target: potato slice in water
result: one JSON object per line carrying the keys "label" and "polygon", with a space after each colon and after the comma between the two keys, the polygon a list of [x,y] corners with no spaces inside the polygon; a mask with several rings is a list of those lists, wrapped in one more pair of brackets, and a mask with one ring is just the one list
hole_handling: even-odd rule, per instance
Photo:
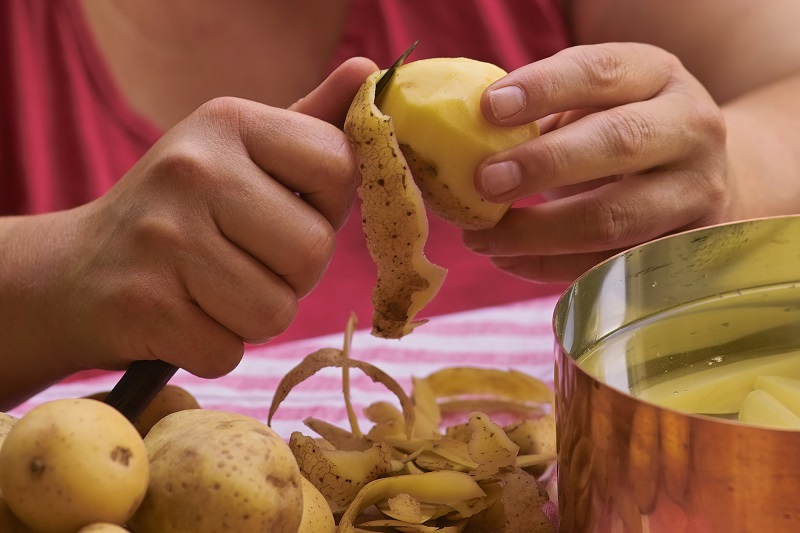
{"label": "potato slice in water", "polygon": [[739,421],[750,424],[771,427],[787,429],[800,430],[800,418],[781,403],[770,394],[762,390],[757,389],[752,391],[745,397],[738,415]]}
{"label": "potato slice in water", "polygon": [[755,388],[767,392],[780,402],[796,415],[800,417],[800,379],[794,379],[783,376],[764,376],[757,377],[754,384]]}
{"label": "potato slice in water", "polygon": [[424,254],[424,248],[428,235],[428,223],[422,196],[413,179],[396,139],[390,117],[383,114],[375,104],[375,85],[382,72],[375,72],[365,81],[349,109],[344,128],[357,156],[362,179],[358,192],[361,199],[362,224],[369,252],[377,267],[377,281],[373,290],[373,335],[385,338],[400,338],[425,322],[413,320],[419,312],[437,294],[445,278],[446,270],[428,261]]}
{"label": "potato slice in water", "polygon": [[691,413],[719,414],[736,413],[747,395],[753,390],[756,378],[761,375],[780,375],[793,378],[800,378],[800,350],[786,353],[754,358],[711,367],[679,377],[670,379],[642,390],[639,394],[640,399],[654,403],[660,406]]}

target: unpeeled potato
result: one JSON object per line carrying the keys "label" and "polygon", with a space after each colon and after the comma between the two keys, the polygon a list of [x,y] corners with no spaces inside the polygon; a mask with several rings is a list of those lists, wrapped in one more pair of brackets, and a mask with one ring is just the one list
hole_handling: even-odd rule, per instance
{"label": "unpeeled potato", "polygon": [[73,533],[85,525],[97,522],[124,524],[143,499],[148,482],[148,465],[145,447],[136,429],[114,408],[93,399],[62,399],[44,403],[34,408],[19,420],[8,434],[0,451],[0,488],[9,508],[24,524],[41,533]]}
{"label": "unpeeled potato", "polygon": [[[198,409],[201,407],[195,397],[187,390],[177,385],[167,384],[157,394],[134,422],[134,425],[142,437],[146,436],[152,427],[156,423],[165,416],[174,412],[190,409]],[[107,397],[109,391],[102,391],[94,394],[88,397],[102,401]]]}
{"label": "unpeeled potato", "polygon": [[87,526],[78,531],[77,533],[127,533],[128,530],[118,525],[109,523],[96,523]]}
{"label": "unpeeled potato", "polygon": [[8,507],[2,495],[0,495],[0,532],[5,533],[34,533],[17,518]]}
{"label": "unpeeled potato", "polygon": [[270,428],[256,419],[240,414],[197,409],[180,411],[166,416],[153,427],[144,440],[150,461],[151,475],[147,495],[129,525],[137,533],[222,533],[226,532],[247,533],[296,533],[303,513],[301,478],[298,466],[287,444]]}

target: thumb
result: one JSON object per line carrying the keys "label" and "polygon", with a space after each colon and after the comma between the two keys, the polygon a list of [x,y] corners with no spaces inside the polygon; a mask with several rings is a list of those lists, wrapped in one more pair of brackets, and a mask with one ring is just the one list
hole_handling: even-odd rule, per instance
{"label": "thumb", "polygon": [[340,128],[342,127],[349,107],[358,90],[365,80],[367,76],[378,69],[377,65],[369,59],[359,57],[349,59],[336,68],[322,83],[305,97],[294,103],[289,109],[326,121]]}

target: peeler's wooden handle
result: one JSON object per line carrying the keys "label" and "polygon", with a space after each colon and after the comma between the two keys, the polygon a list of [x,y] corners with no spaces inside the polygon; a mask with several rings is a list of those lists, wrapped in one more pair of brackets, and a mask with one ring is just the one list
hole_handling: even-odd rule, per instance
{"label": "peeler's wooden handle", "polygon": [[176,366],[160,360],[141,360],[133,362],[107,396],[105,402],[118,410],[131,422],[135,421],[152,400],[163,388],[178,370]]}

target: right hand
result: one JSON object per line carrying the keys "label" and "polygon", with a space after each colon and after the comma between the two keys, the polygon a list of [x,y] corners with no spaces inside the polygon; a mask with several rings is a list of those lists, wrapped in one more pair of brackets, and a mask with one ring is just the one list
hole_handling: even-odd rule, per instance
{"label": "right hand", "polygon": [[202,377],[216,377],[231,371],[241,359],[244,342],[261,343],[282,332],[294,319],[298,299],[308,293],[320,279],[333,253],[335,231],[343,224],[351,208],[358,182],[355,160],[348,141],[339,128],[354,95],[367,75],[378,68],[366,59],[348,60],[312,93],[287,110],[231,98],[212,100],[171,130],[102,198],[70,211],[19,219],[16,235],[30,243],[14,248],[26,272],[21,274],[34,290],[21,293],[16,321],[29,330],[8,333],[35,339],[18,339],[20,357],[59,358],[60,375],[88,368],[119,369],[138,359],[161,359]]}

